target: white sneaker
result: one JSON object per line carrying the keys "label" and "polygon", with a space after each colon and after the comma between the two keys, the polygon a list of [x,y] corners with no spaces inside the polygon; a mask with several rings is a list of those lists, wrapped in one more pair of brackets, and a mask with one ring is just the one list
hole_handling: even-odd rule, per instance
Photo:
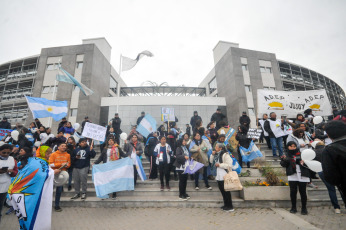
{"label": "white sneaker", "polygon": [[335,214],[341,214],[341,210],[339,209],[335,209]]}
{"label": "white sneaker", "polygon": [[199,190],[199,187],[195,187],[195,190]]}

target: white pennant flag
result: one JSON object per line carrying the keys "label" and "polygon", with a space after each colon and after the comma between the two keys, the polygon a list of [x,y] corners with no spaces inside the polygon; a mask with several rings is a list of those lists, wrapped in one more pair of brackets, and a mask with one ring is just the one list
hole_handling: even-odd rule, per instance
{"label": "white pennant flag", "polygon": [[124,56],[122,56],[122,71],[126,71],[132,69],[143,56],[153,57],[152,56],[154,55],[151,52],[146,50],[142,52],[137,55],[136,59],[132,59]]}

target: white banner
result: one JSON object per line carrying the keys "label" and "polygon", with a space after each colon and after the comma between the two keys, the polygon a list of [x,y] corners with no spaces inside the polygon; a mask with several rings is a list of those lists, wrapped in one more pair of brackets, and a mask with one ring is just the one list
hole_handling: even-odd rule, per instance
{"label": "white banner", "polygon": [[175,119],[174,108],[168,108],[162,107],[161,112],[161,120],[164,121],[175,121]]}
{"label": "white banner", "polygon": [[105,139],[107,128],[102,126],[98,125],[88,122],[86,122],[86,123],[83,130],[82,136],[88,138],[89,138],[100,141],[104,141]]}
{"label": "white banner", "polygon": [[312,109],[314,115],[321,116],[326,116],[331,114],[332,109],[327,95],[325,90],[294,91],[272,91],[259,89],[257,90],[258,112],[258,117],[262,117],[263,113],[267,113],[274,112],[279,116],[283,115],[291,118],[295,118],[298,113],[303,113],[307,109]]}

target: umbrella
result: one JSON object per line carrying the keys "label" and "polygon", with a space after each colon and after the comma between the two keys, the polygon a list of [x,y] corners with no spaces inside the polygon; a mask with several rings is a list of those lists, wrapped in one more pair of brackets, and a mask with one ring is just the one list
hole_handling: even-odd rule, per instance
{"label": "umbrella", "polygon": [[198,162],[193,160],[187,160],[185,164],[185,167],[184,174],[193,174],[203,167],[204,167],[204,164]]}

